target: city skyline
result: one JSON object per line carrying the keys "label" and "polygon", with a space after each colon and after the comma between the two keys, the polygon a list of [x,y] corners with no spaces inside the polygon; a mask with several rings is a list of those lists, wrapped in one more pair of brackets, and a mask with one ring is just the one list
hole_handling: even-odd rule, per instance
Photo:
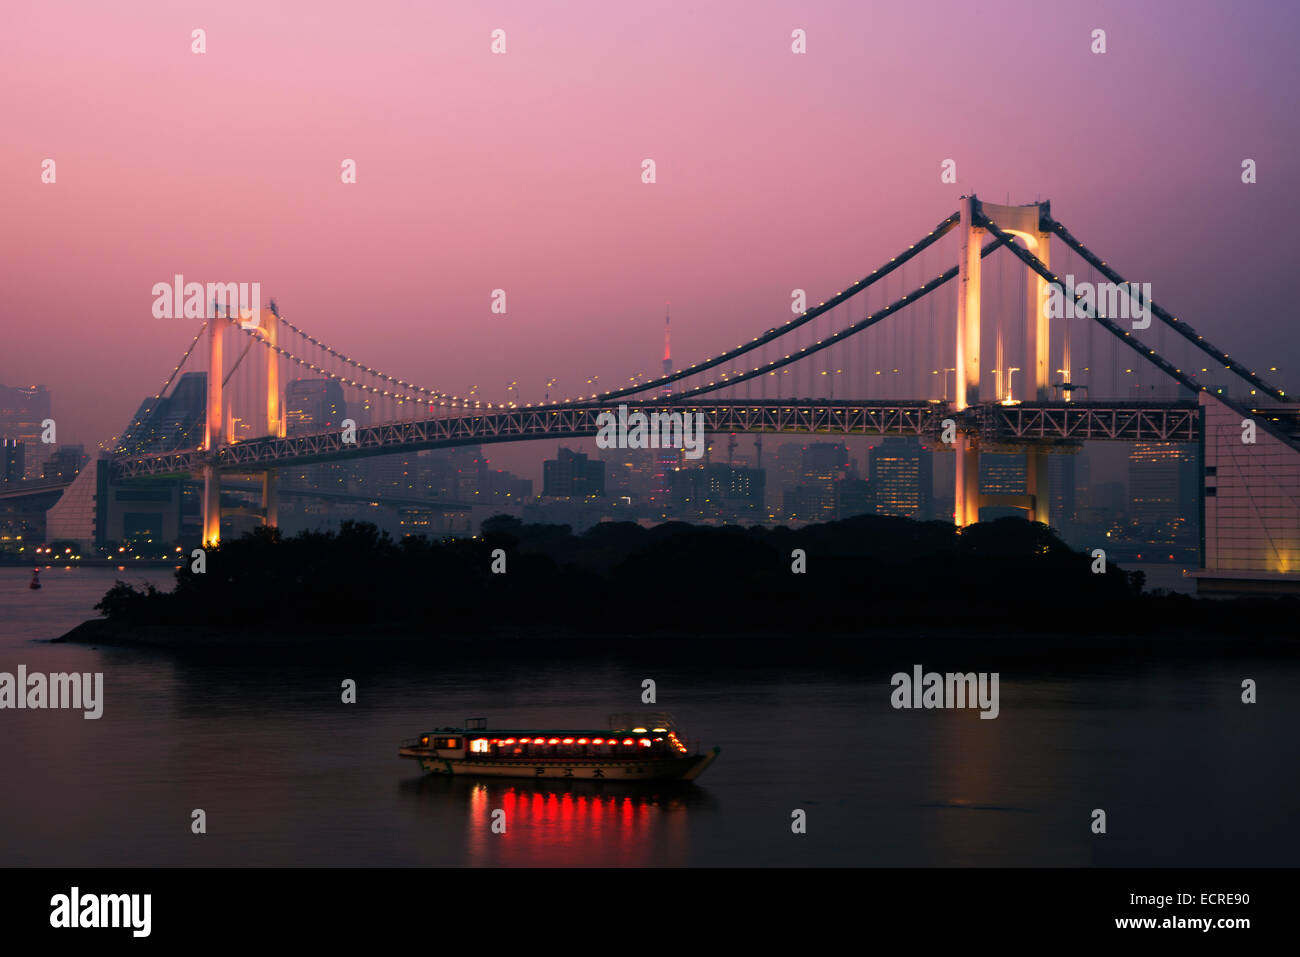
{"label": "city skyline", "polygon": [[[540,453],[541,481],[519,477],[489,462],[496,446],[392,454],[354,463],[319,464],[281,469],[280,525],[285,532],[334,528],[346,520],[373,521],[395,536],[455,534],[475,530],[490,514],[503,513],[534,522],[557,522],[583,530],[598,521],[619,520],[651,524],[665,520],[800,525],[872,514],[952,522],[952,457],[916,438],[846,436],[837,441],[769,436],[766,465],[758,465],[762,436],[714,435],[701,462],[678,461],[664,490],[662,452],[600,449],[589,439],[558,440],[552,458]],[[1067,454],[1051,456],[1049,521],[1067,543],[1084,548],[1101,541],[1140,557],[1186,563],[1200,533],[1197,446],[1184,443],[1140,442],[1120,447],[1105,469],[1092,466],[1107,445],[1089,442]],[[160,493],[97,484],[95,493],[106,503],[100,516],[76,493],[42,522],[34,511],[51,505],[43,485],[52,479],[69,480],[91,460],[78,443],[38,446],[44,479],[28,502],[0,514],[0,552],[54,539],[79,541],[78,551],[114,551],[121,542],[136,552],[148,542],[163,555],[200,534],[197,484],[189,482]],[[142,399],[135,422],[115,447],[122,453],[156,452],[197,441],[203,430],[206,373],[184,373],[169,397]],[[302,378],[283,384],[287,436],[337,428],[344,415],[366,416],[366,409],[350,407],[335,380]],[[990,452],[981,457],[981,489],[990,496],[1018,496],[1027,492],[1026,455]],[[30,413],[11,409],[0,415],[0,437],[38,428]],[[23,443],[5,438],[5,482],[22,482]],[[225,534],[234,536],[257,526],[257,518],[226,521]],[[993,504],[980,510],[983,519],[1022,514],[1018,509]],[[44,407],[53,397],[47,390],[15,390]],[[229,491],[238,498],[254,491],[245,480]],[[77,531],[69,515],[92,531]]]}

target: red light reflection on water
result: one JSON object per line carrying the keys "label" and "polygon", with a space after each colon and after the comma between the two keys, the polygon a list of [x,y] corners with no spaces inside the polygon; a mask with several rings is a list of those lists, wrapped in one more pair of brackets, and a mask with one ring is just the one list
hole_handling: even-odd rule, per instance
{"label": "red light reflection on water", "polygon": [[[686,865],[688,843],[686,803],[679,797],[650,791],[604,790],[605,785],[557,785],[477,782],[469,786],[467,826],[468,863],[475,866],[605,866]],[[495,833],[492,824],[504,820],[505,833]]]}

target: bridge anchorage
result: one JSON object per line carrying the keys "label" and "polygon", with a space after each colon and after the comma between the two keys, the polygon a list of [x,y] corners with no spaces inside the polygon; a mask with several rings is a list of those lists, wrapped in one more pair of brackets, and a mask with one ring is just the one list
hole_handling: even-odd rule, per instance
{"label": "bridge anchorage", "polygon": [[[213,312],[207,323],[207,379],[202,440],[145,450],[122,448],[110,461],[114,481],[169,474],[203,477],[203,539],[210,544],[220,538],[222,474],[249,473],[264,476],[260,513],[267,524],[276,522],[277,469],[468,444],[594,437],[602,415],[625,405],[642,411],[702,415],[708,433],[923,437],[954,453],[954,522],[972,525],[987,505],[1015,506],[1037,521],[1048,522],[1048,454],[1075,451],[1083,441],[1198,443],[1210,476],[1203,491],[1208,569],[1300,569],[1300,422],[1290,398],[1145,295],[1141,307],[1151,335],[1165,335],[1207,370],[1249,387],[1249,398],[1230,398],[1197,377],[1189,362],[1174,363],[1137,337],[1142,325],[1125,328],[1065,278],[1089,270],[1120,287],[1133,285],[1053,218],[1049,202],[1015,206],[986,203],[971,194],[929,233],[850,286],[779,325],[755,324],[766,331],[706,360],[614,389],[558,401],[494,403],[415,385],[373,369],[324,344],[284,317],[273,302],[253,329],[241,328],[240,318]],[[358,395],[354,441],[345,441],[339,421],[304,423],[288,371],[296,365],[321,393]],[[1138,371],[1155,369],[1173,398],[1132,395],[1110,400],[1097,396],[1108,367],[1117,380],[1123,357],[1133,354]],[[980,486],[981,455],[1015,449],[1026,454],[1024,493],[988,494]],[[933,367],[923,396],[905,400],[883,383],[903,381],[919,348]],[[1000,264],[1018,260],[1025,279],[983,287],[984,259],[1005,247]],[[953,233],[957,263],[926,279],[920,256]],[[1246,522],[1240,502],[1225,508],[1225,472],[1232,474],[1234,493],[1267,495],[1268,507]],[[861,352],[860,381],[836,398],[836,356],[851,355],[854,347]],[[247,403],[231,405],[235,368],[257,380]],[[873,350],[895,329],[917,337],[903,362],[897,348]],[[1240,439],[1243,418],[1258,422],[1261,446],[1243,451]],[[226,339],[245,343],[233,364],[225,364]],[[1091,361],[1075,362],[1075,339],[1085,338]],[[1062,278],[1051,270],[1057,257],[1072,263]],[[922,326],[923,299],[930,310],[929,335]],[[906,271],[914,266],[921,276],[909,285]],[[1021,387],[1013,398],[1012,377],[1019,372]],[[997,368],[980,364],[991,350]],[[1115,360],[1099,355],[1109,345]]]}

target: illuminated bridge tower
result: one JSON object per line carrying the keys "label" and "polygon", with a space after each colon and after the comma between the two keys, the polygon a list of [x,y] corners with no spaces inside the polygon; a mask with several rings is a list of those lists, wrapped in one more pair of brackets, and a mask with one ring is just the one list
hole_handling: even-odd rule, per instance
{"label": "illuminated bridge tower", "polygon": [[[985,230],[977,226],[981,215],[1021,240],[1033,254],[1050,267],[1049,235],[1045,220],[1051,215],[1049,202],[1010,207],[980,202],[974,194],[962,198],[959,212],[961,236],[958,272],[956,358],[956,410],[960,411],[980,406],[981,292],[981,246]],[[981,505],[1006,505],[1027,508],[1033,521],[1049,522],[1046,452],[1026,450],[1026,494],[983,496],[979,482],[979,441],[975,432],[959,432],[956,439],[955,523],[961,527],[978,522]],[[1027,399],[1038,402],[1049,401],[1051,384],[1049,353],[1050,333],[1047,310],[1048,285],[1039,275],[1027,270],[1026,299],[1025,360],[1022,367],[1027,371]]]}
{"label": "illuminated bridge tower", "polygon": [[[266,340],[265,359],[266,407],[267,435],[284,437],[286,433],[284,418],[281,411],[281,391],[279,383],[278,344],[278,307],[273,299],[268,308],[262,311],[258,332]],[[278,526],[278,469],[269,468],[263,473],[261,502],[264,526]]]}
{"label": "illuminated bridge tower", "polygon": [[[215,302],[210,313],[208,332],[209,337],[207,391],[203,448],[207,454],[202,469],[203,486],[202,503],[202,541],[205,546],[216,545],[220,539],[221,511],[221,472],[218,461],[224,422],[223,386],[226,373],[223,362],[224,335],[229,323],[226,316],[219,314]],[[284,431],[279,382],[278,355],[274,347],[278,344],[278,310],[273,301],[268,309],[261,309],[255,334],[262,337],[270,348],[265,348],[266,411],[267,435],[283,437]],[[263,473],[261,509],[265,525],[277,524],[277,469],[268,469]]]}
{"label": "illuminated bridge tower", "polygon": [[208,322],[209,349],[208,354],[207,397],[205,414],[204,449],[207,454],[202,468],[203,486],[202,509],[202,542],[205,547],[218,544],[220,538],[221,504],[220,471],[216,463],[223,423],[223,348],[225,321],[215,317],[215,308]]}

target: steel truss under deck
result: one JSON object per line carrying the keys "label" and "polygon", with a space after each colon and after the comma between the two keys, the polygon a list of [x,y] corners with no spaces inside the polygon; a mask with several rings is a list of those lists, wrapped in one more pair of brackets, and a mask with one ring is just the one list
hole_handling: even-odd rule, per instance
{"label": "steel truss under deck", "polygon": [[[1185,402],[1128,404],[1123,403],[983,404],[958,413],[946,404],[930,402],[862,402],[815,400],[763,400],[742,402],[626,403],[628,413],[702,415],[705,433],[769,433],[880,436],[924,436],[937,443],[949,417],[961,429],[991,443],[1022,442],[1031,444],[1089,440],[1190,442],[1199,440],[1200,418],[1196,404]],[[619,413],[616,404],[588,404],[480,412],[355,429],[355,442],[345,443],[343,431],[249,440],[220,447],[213,455],[202,448],[115,458],[112,465],[115,479],[197,473],[208,463],[222,470],[249,471],[453,446],[536,439],[590,438],[598,434],[601,413]]]}

